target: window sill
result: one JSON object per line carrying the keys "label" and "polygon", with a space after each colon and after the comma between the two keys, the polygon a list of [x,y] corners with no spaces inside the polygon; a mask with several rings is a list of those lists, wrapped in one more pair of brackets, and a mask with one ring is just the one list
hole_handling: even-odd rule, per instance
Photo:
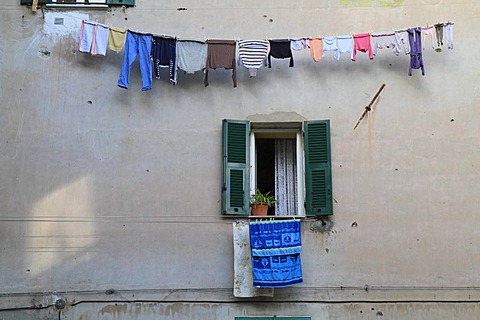
{"label": "window sill", "polygon": [[297,219],[302,220],[308,218],[305,216],[266,216],[255,216],[249,215],[251,216],[246,216],[246,218],[251,219],[257,219],[274,220],[278,220],[293,219]]}
{"label": "window sill", "polygon": [[47,8],[64,9],[107,9],[110,7],[106,4],[63,4],[54,3],[50,4],[46,4]]}

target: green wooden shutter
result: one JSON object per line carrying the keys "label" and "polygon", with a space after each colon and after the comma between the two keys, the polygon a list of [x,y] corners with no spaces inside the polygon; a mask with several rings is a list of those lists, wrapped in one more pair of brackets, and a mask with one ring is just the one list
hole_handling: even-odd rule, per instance
{"label": "green wooden shutter", "polygon": [[223,120],[223,155],[224,161],[222,197],[222,214],[249,215],[249,177],[250,173],[249,154],[249,130],[250,126],[249,121],[233,120]]}
{"label": "green wooden shutter", "polygon": [[[22,0],[20,1],[21,5],[32,5],[33,1],[34,0]],[[48,4],[52,3],[52,0],[38,0],[38,4]]]}
{"label": "green wooden shutter", "polygon": [[107,0],[107,4],[110,5],[117,5],[134,6],[135,4],[135,0]]}
{"label": "green wooden shutter", "polygon": [[330,215],[333,214],[332,191],[331,162],[330,129],[330,124],[329,120],[318,120],[316,121],[307,121],[304,123],[305,143],[305,167],[306,201],[306,216]]}

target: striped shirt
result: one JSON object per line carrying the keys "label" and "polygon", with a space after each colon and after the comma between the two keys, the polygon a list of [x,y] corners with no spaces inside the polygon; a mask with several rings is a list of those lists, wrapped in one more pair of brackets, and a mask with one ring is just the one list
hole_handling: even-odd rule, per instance
{"label": "striped shirt", "polygon": [[244,66],[249,69],[250,77],[256,77],[256,71],[261,67],[266,65],[266,61],[269,48],[269,42],[266,40],[240,40],[238,43],[239,64]]}

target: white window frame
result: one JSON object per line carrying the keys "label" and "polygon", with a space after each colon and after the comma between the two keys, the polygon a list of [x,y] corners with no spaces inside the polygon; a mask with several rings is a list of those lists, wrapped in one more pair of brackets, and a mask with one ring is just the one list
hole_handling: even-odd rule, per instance
{"label": "white window frame", "polygon": [[107,0],[89,0],[89,4],[84,0],[78,0],[74,3],[63,3],[62,4],[60,0],[52,0],[52,3],[46,4],[47,7],[62,8],[73,8],[71,7],[80,8],[108,8]]}
{"label": "white window frame", "polygon": [[304,143],[303,139],[302,128],[294,129],[256,129],[254,128],[250,130],[250,194],[255,194],[257,187],[257,180],[256,165],[257,161],[256,148],[256,137],[255,133],[263,133],[265,132],[273,134],[287,132],[294,132],[296,137],[296,150],[297,172],[297,215],[294,216],[305,216],[305,210],[304,206],[305,198],[305,187],[304,156]]}

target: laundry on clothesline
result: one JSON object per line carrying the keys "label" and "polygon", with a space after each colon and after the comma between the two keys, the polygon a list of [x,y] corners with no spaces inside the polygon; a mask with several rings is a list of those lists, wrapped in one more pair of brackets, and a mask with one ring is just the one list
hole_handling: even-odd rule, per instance
{"label": "laundry on clothesline", "polygon": [[366,53],[369,60],[390,49],[398,56],[402,53],[410,56],[409,75],[412,75],[412,70],[420,68],[425,75],[423,52],[431,48],[437,52],[441,52],[444,45],[451,50],[454,46],[453,39],[454,21],[442,22],[427,26],[380,32],[361,33],[349,35],[335,35],[316,37],[302,37],[281,39],[223,40],[178,38],[174,36],[159,35],[118,28],[92,21],[82,20],[78,45],[78,51],[104,57],[109,49],[118,53],[123,50],[123,59],[118,86],[127,89],[129,88],[130,70],[138,55],[143,91],[150,90],[152,86],[152,73],[160,80],[162,68],[168,68],[170,83],[177,84],[177,70],[182,70],[186,74],[192,74],[199,71],[204,73],[204,85],[209,86],[209,73],[214,69],[220,68],[232,70],[233,87],[237,87],[237,64],[246,68],[250,78],[254,78],[261,67],[265,66],[272,67],[272,59],[289,59],[289,68],[294,66],[294,53],[308,49],[314,62],[320,62],[331,50],[334,60],[339,61],[342,55],[349,54],[350,61],[356,61],[359,53]]}
{"label": "laundry on clothesline", "polygon": [[80,37],[78,45],[78,50],[81,52],[91,53],[93,55],[101,55],[105,56],[107,48],[109,30],[108,26],[91,21],[87,21],[83,20],[80,31]]}

